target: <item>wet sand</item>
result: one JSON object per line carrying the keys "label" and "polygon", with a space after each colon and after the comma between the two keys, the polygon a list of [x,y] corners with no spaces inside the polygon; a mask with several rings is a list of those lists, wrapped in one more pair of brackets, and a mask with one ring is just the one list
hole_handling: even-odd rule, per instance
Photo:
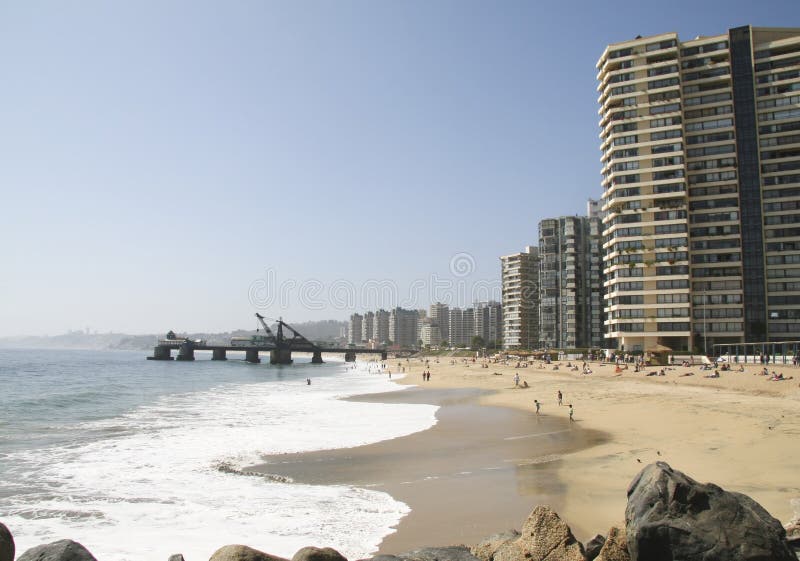
{"label": "wet sand", "polygon": [[266,473],[288,476],[298,483],[328,485],[345,484],[383,491],[410,506],[412,512],[400,521],[396,532],[386,537],[379,548],[380,553],[397,553],[420,547],[475,543],[496,532],[518,527],[536,504],[551,504],[557,511],[564,503],[567,489],[558,476],[565,455],[605,442],[608,437],[604,433],[582,427],[563,418],[538,416],[532,411],[478,404],[487,394],[486,390],[465,389],[411,388],[405,391],[356,397],[350,399],[387,403],[424,403],[438,405],[437,424],[428,430],[403,437],[355,448],[270,456],[265,457],[265,463],[252,469]]}

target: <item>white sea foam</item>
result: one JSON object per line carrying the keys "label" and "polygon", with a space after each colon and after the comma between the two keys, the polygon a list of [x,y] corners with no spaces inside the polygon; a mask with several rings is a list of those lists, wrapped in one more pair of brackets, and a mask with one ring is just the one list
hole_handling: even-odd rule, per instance
{"label": "white sea foam", "polygon": [[304,380],[278,381],[216,388],[208,391],[167,397],[115,419],[84,424],[85,430],[106,430],[110,436],[85,444],[17,453],[11,458],[35,491],[21,496],[20,501],[3,503],[3,521],[12,530],[20,553],[35,545],[68,537],[82,543],[100,559],[120,561],[162,559],[181,551],[189,560],[208,559],[216,548],[232,543],[242,543],[275,554],[289,557],[299,548],[307,545],[332,546],[350,558],[367,556],[410,509],[384,493],[345,486],[317,486],[282,483],[217,471],[216,466],[222,461],[239,468],[258,462],[260,454],[351,447],[421,431],[435,423],[435,407],[427,405],[364,403],[337,400],[341,396],[399,389],[383,376],[366,374],[363,369],[315,379],[309,387]]}

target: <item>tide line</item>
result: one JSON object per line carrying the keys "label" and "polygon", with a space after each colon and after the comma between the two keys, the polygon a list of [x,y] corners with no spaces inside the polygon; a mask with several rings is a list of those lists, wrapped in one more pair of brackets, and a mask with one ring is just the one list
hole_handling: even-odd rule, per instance
{"label": "tide line", "polygon": [[572,429],[565,429],[563,430],[555,431],[543,433],[537,433],[517,436],[507,437],[504,438],[505,441],[524,439],[529,438],[534,438],[544,436],[553,435],[568,432]]}

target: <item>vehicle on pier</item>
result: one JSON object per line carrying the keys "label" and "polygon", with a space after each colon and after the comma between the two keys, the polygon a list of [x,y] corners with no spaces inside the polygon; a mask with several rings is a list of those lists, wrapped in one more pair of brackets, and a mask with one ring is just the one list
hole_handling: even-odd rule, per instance
{"label": "vehicle on pier", "polygon": [[275,342],[273,338],[263,335],[251,335],[253,336],[233,337],[231,338],[230,343],[232,347],[263,347]]}

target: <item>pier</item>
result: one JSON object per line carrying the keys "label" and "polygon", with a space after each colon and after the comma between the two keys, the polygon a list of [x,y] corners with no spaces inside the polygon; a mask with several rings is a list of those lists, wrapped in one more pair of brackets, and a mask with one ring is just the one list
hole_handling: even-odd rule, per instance
{"label": "pier", "polygon": [[[256,364],[261,362],[260,353],[269,353],[270,364],[292,364],[292,352],[308,353],[312,355],[312,364],[323,364],[322,353],[343,354],[346,362],[354,362],[358,354],[367,354],[380,355],[381,360],[387,360],[387,353],[386,349],[322,347],[311,342],[280,319],[276,334],[265,324],[263,315],[256,314],[264,329],[265,335],[252,337],[253,344],[234,344],[226,345],[208,344],[204,341],[175,338],[171,333],[154,347],[153,355],[146,358],[150,360],[162,360],[195,361],[195,351],[212,351],[211,360],[223,361],[228,359],[227,352],[245,352],[245,362]],[[284,335],[284,328],[291,333],[291,337]],[[177,355],[173,356],[172,351],[177,351]]]}

